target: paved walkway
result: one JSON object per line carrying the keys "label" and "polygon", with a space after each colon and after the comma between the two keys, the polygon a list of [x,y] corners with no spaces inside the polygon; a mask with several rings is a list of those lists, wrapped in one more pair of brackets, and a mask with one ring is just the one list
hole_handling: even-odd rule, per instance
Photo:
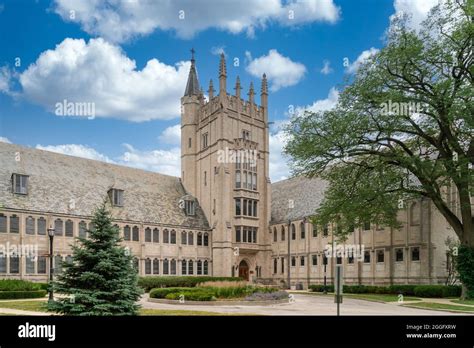
{"label": "paved walkway", "polygon": [[[145,294],[140,302],[143,308],[154,309],[168,309],[195,310],[222,313],[250,314],[263,315],[314,315],[318,316],[331,315],[336,315],[336,306],[333,296],[323,296],[304,294],[294,294],[294,302],[290,303],[267,306],[217,306],[178,304],[166,304],[147,302],[148,294]],[[340,315],[387,315],[392,316],[427,315],[431,316],[442,315],[470,315],[466,313],[456,313],[445,311],[438,311],[404,307],[396,302],[392,303],[384,303],[348,298],[344,298],[344,302],[341,306]]]}

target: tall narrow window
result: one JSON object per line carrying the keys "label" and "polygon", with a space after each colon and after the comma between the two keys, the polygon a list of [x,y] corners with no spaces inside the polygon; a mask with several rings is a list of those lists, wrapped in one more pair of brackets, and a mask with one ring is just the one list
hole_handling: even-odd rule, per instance
{"label": "tall narrow window", "polygon": [[202,246],[203,242],[203,236],[201,232],[199,232],[197,236],[197,244],[198,246]]}
{"label": "tall narrow window", "polygon": [[159,230],[156,228],[154,228],[153,231],[153,243],[159,243]]}
{"label": "tall narrow window", "polygon": [[145,242],[152,242],[152,235],[151,228],[147,227],[146,229],[145,227]]}
{"label": "tall narrow window", "polygon": [[175,269],[177,269],[176,266],[176,261],[177,260],[173,259],[172,258],[170,267],[171,271],[171,275],[176,275],[177,270]]}
{"label": "tall narrow window", "polygon": [[235,214],[236,216],[240,216],[241,214],[241,200],[240,198],[236,198],[235,201]]}
{"label": "tall narrow window", "polygon": [[204,246],[208,246],[209,244],[209,235],[208,233],[204,233],[204,240],[203,242]]}
{"label": "tall narrow window", "polygon": [[44,256],[38,256],[37,259],[37,273],[40,274],[46,274],[46,257]]}
{"label": "tall narrow window", "polygon": [[65,236],[68,237],[73,237],[74,235],[74,226],[73,221],[68,219],[65,223]]}
{"label": "tall narrow window", "polygon": [[204,171],[204,186],[207,186],[207,171]]}
{"label": "tall narrow window", "polygon": [[193,262],[194,261],[190,260],[188,262],[188,273],[189,275],[193,275],[194,273],[193,266]]}
{"label": "tall narrow window", "polygon": [[0,214],[0,233],[6,233],[7,231],[7,218],[4,214]]}
{"label": "tall narrow window", "polygon": [[187,233],[186,231],[182,231],[181,236],[181,243],[182,245],[186,245],[187,243]]}
{"label": "tall narrow window", "polygon": [[237,243],[241,242],[241,227],[237,226],[238,227],[235,227],[236,238],[236,242],[239,242]]}
{"label": "tall narrow window", "polygon": [[203,273],[204,275],[208,275],[208,262],[206,259],[203,264]]}
{"label": "tall narrow window", "polygon": [[166,228],[163,232],[163,243],[169,243],[169,232]]}
{"label": "tall narrow window", "polygon": [[283,225],[281,228],[281,241],[285,241],[285,228]]}
{"label": "tall narrow window", "polygon": [[399,248],[395,250],[395,261],[398,262],[402,262],[404,258],[404,256],[403,249]]}
{"label": "tall narrow window", "polygon": [[55,236],[61,236],[63,235],[63,231],[64,225],[62,220],[58,218],[58,219],[55,220],[55,222],[54,226],[55,232],[54,231]]}
{"label": "tall narrow window", "polygon": [[281,257],[281,272],[283,275],[284,271],[285,263],[284,259],[285,261],[284,257]]}
{"label": "tall narrow window", "polygon": [[152,266],[151,259],[147,258],[145,261],[145,274],[151,274],[152,272]]}
{"label": "tall narrow window", "polygon": [[384,250],[378,250],[377,253],[377,263],[384,263],[384,254],[385,256]]}
{"label": "tall narrow window", "polygon": [[303,222],[301,222],[300,227],[300,237],[301,239],[305,239],[305,223]]}
{"label": "tall narrow window", "polygon": [[188,234],[188,245],[194,245],[194,237],[193,239],[194,235],[193,232],[190,231]]}
{"label": "tall narrow window", "polygon": [[364,263],[369,263],[371,262],[371,258],[370,251],[365,251],[364,254]]}
{"label": "tall narrow window", "polygon": [[313,228],[312,233],[313,237],[317,237],[318,232],[317,225],[318,224],[313,224],[312,226]]}
{"label": "tall narrow window", "polygon": [[131,239],[131,230],[130,226],[126,225],[124,228],[124,240],[126,241],[130,241]]}
{"label": "tall narrow window", "polygon": [[191,148],[192,144],[192,139],[190,138],[188,138],[188,148]]}
{"label": "tall narrow window", "polygon": [[132,240],[135,241],[139,241],[139,228],[138,226],[134,226],[132,230]]}
{"label": "tall narrow window", "polygon": [[197,262],[197,275],[202,275],[202,262],[203,261],[199,260]]}
{"label": "tall narrow window", "polygon": [[170,239],[170,243],[172,244],[176,244],[176,231],[174,230],[171,231]]}
{"label": "tall narrow window", "polygon": [[35,259],[32,257],[26,257],[26,273],[29,274],[34,274],[35,272]]}
{"label": "tall narrow window", "polygon": [[241,174],[240,170],[237,170],[235,176],[235,187],[237,188],[241,188]]}
{"label": "tall narrow window", "polygon": [[26,234],[34,235],[35,233],[35,220],[33,217],[29,216],[26,219],[26,221],[25,226],[26,224],[26,228],[25,230]]}
{"label": "tall narrow window", "polygon": [[168,275],[169,273],[169,263],[168,259],[164,259],[163,262],[163,274]]}
{"label": "tall narrow window", "polygon": [[0,274],[6,274],[7,272],[7,258],[5,257],[0,257]]}
{"label": "tall narrow window", "polygon": [[[273,230],[273,241],[276,242],[277,242],[277,231],[276,226]],[[274,273],[276,273],[275,271]]]}
{"label": "tall narrow window", "polygon": [[156,259],[156,257],[153,261],[153,274],[159,274],[159,259]]}
{"label": "tall narrow window", "polygon": [[9,259],[10,269],[10,273],[13,274],[18,274],[19,272],[19,257],[16,255],[11,255]]}
{"label": "tall narrow window", "polygon": [[208,133],[206,133],[202,135],[202,149],[204,149],[208,147]]}
{"label": "tall narrow window", "polygon": [[82,238],[87,238],[87,226],[86,222],[82,221],[80,222],[79,223],[79,237]]}
{"label": "tall narrow window", "polygon": [[291,232],[292,240],[296,240],[296,228],[294,224],[291,224]]}
{"label": "tall narrow window", "polygon": [[413,247],[411,251],[411,260],[414,261],[420,261],[420,249],[417,247]]}

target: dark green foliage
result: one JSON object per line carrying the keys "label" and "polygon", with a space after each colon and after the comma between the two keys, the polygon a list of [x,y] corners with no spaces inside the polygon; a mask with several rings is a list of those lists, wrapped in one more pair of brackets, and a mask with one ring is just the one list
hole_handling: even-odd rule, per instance
{"label": "dark green foliage", "polygon": [[[47,284],[43,283],[36,283],[29,281],[21,280],[5,279],[1,279],[0,282],[0,291],[25,291],[42,290],[40,289],[46,290],[47,286]],[[43,286],[46,285],[46,287]]]}
{"label": "dark green foliage", "polygon": [[166,299],[174,300],[193,301],[212,301],[216,300],[216,297],[215,297],[213,292],[208,290],[203,289],[199,289],[196,291],[190,291],[192,292],[187,291],[176,293],[171,293],[165,296]]}
{"label": "dark green foliage", "polygon": [[15,291],[0,291],[0,299],[21,299],[36,298],[40,298],[45,297],[45,296],[47,292],[44,290],[19,290]]}
{"label": "dark green foliage", "polygon": [[242,281],[242,278],[236,277],[222,277],[200,276],[150,276],[148,277],[140,277],[138,283],[139,286],[143,288],[147,292],[154,288],[169,287],[193,287],[197,286],[197,284],[209,281]]}
{"label": "dark green foliage", "polygon": [[125,248],[119,244],[121,240],[118,229],[112,225],[110,214],[104,204],[97,209],[92,220],[95,230],[87,230],[89,239],[79,238],[79,243],[72,245],[72,262],[63,262],[63,272],[58,275],[53,287],[55,292],[69,296],[60,298],[47,306],[49,310],[68,315],[136,315],[139,307],[136,303],[139,299],[142,292],[138,285],[138,275],[132,264],[133,258]]}
{"label": "dark green foliage", "polygon": [[[400,285],[382,286],[360,285],[343,285],[343,293],[352,294],[401,294],[405,296],[432,297],[436,297],[440,298],[447,297],[458,297],[461,293],[461,286],[455,285],[451,286],[441,285]],[[309,285],[309,289],[314,292],[324,292],[324,285],[317,284]],[[334,292],[334,285],[329,285],[326,287],[328,292]]]}
{"label": "dark green foliage", "polygon": [[466,299],[474,299],[474,248],[464,245],[460,245],[456,265],[460,280],[465,285],[467,290],[466,294]]}

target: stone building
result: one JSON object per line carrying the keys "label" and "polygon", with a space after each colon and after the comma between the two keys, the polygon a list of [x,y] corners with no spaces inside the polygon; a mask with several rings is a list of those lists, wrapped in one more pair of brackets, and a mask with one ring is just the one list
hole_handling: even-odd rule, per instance
{"label": "stone building", "polygon": [[[346,283],[377,284],[443,282],[446,276],[446,248],[444,243],[447,233],[454,235],[429,201],[415,202],[398,214],[404,227],[399,230],[368,225],[354,231],[346,244],[364,244],[363,260],[330,258],[324,262],[324,249],[334,241],[331,225],[321,229],[308,222],[324,196],[326,185],[323,181],[298,177],[271,184],[269,177],[268,91],[266,76],[261,77],[260,105],[256,104],[254,86],[250,85],[247,101],[241,98],[241,85],[237,76],[233,95],[227,93],[227,74],[224,56],[220,57],[218,94],[214,94],[213,81],[209,83],[207,101],[200,86],[193,55],[186,89],[181,101],[181,178],[4,143],[0,143],[0,249],[5,257],[0,257],[0,278],[17,278],[46,281],[49,268],[49,249],[48,228],[54,228],[54,265],[57,272],[61,270],[61,261],[71,255],[71,243],[77,243],[74,237],[87,235],[94,209],[106,199],[115,223],[134,257],[140,275],[194,275],[239,276],[249,280],[287,285],[289,269],[291,284],[323,283],[325,272],[327,281],[331,283],[334,264],[343,263]],[[34,249],[33,254],[12,252],[20,247]]]}

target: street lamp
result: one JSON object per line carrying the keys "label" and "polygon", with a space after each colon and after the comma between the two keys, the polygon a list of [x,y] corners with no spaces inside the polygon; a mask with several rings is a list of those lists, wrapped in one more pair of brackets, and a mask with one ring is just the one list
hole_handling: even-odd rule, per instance
{"label": "street lamp", "polygon": [[51,226],[47,229],[48,234],[50,243],[50,252],[49,256],[50,260],[49,271],[49,300],[50,302],[54,301],[53,294],[52,284],[53,278],[54,269],[53,266],[53,242],[55,231],[55,229]]}
{"label": "street lamp", "polygon": [[288,253],[287,272],[287,285],[289,290],[291,290],[290,268],[291,257],[290,252],[290,244],[291,234],[290,230],[291,226],[291,221],[289,218],[288,223],[288,234],[287,238],[288,242],[287,241],[288,249]]}

